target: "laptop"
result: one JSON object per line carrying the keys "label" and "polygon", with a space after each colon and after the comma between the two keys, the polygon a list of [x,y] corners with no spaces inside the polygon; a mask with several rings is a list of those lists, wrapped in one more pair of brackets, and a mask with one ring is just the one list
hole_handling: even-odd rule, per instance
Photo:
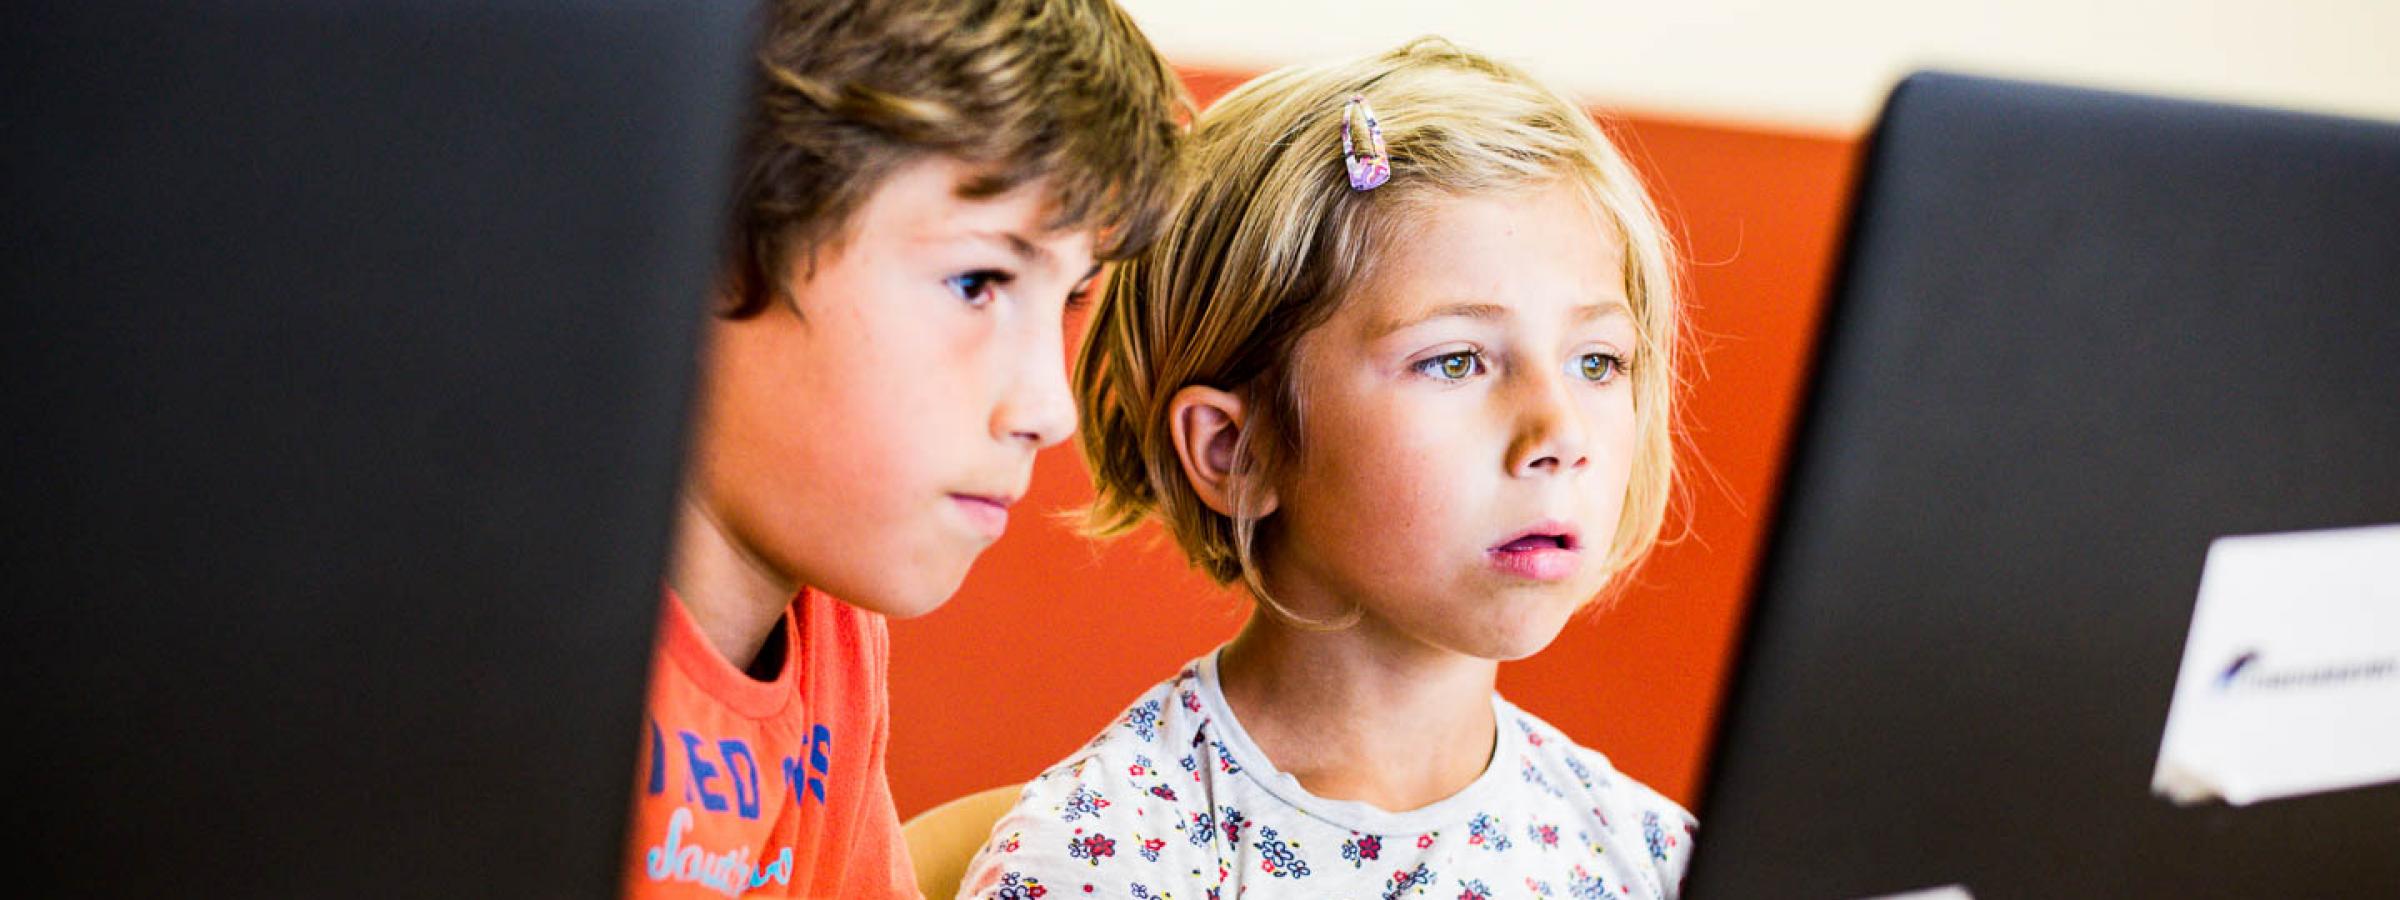
{"label": "laptop", "polygon": [[698,338],[724,217],[753,25],[750,3],[36,2],[0,12],[4,280],[6,553],[11,598],[0,653],[9,676],[6,816],[11,881],[34,896],[600,897],[615,893],[652,633]]}
{"label": "laptop", "polygon": [[1695,898],[2024,897],[2391,897],[2400,891],[2400,785],[2389,783],[2243,805],[2170,803],[2152,785],[2211,543],[2225,536],[2327,531],[2400,522],[2400,126],[1939,74],[1919,74],[1897,88],[1869,142],[1839,274],[1709,768],[1688,895]]}

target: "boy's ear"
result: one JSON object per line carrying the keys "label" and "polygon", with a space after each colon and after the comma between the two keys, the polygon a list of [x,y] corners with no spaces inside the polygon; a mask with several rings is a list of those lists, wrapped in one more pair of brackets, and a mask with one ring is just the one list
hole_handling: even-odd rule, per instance
{"label": "boy's ear", "polygon": [[1229,392],[1210,387],[1195,385],[1182,388],[1170,399],[1169,416],[1171,438],[1185,474],[1202,502],[1217,513],[1231,517],[1235,515],[1234,499],[1237,479],[1253,479],[1243,487],[1252,493],[1252,517],[1262,517],[1273,511],[1277,502],[1271,487],[1256,480],[1255,472],[1235,473],[1237,453],[1242,447],[1243,430],[1248,421],[1242,400]]}

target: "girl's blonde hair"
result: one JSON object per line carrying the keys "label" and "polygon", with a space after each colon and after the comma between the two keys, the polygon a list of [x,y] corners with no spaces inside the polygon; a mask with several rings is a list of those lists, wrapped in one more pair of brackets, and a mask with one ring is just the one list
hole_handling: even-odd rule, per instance
{"label": "girl's blonde hair", "polygon": [[[1240,578],[1260,602],[1294,622],[1312,624],[1277,604],[1263,586],[1254,552],[1262,523],[1255,494],[1234,496],[1235,516],[1212,511],[1187,481],[1172,442],[1168,406],[1178,390],[1196,383],[1234,392],[1250,412],[1234,455],[1238,484],[1266,483],[1297,454],[1303,399],[1290,377],[1293,348],[1365,277],[1377,249],[1416,211],[1446,196],[1527,190],[1569,182],[1624,240],[1625,287],[1640,334],[1632,374],[1638,444],[1621,519],[1604,561],[1613,584],[1657,542],[1672,492],[1678,289],[1674,249],[1636,173],[1584,109],[1517,69],[1433,37],[1353,62],[1280,69],[1235,89],[1200,116],[1187,148],[1188,191],[1156,244],[1112,270],[1073,373],[1080,412],[1079,442],[1094,479],[1097,499],[1083,511],[1085,531],[1100,538],[1121,535],[1155,513],[1195,565],[1221,584]],[[1352,95],[1362,95],[1378,113],[1393,172],[1388,183],[1370,192],[1350,189],[1340,152],[1341,112]]]}

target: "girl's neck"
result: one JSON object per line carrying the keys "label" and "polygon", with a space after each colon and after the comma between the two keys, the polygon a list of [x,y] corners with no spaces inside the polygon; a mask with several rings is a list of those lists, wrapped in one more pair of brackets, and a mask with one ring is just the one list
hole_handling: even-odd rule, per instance
{"label": "girl's neck", "polygon": [[1498,663],[1436,648],[1395,632],[1372,616],[1337,632],[1302,629],[1263,611],[1256,613],[1219,659],[1220,687],[1241,724],[1276,768],[1295,777],[1311,794],[1330,799],[1363,802],[1391,812],[1413,810],[1453,796],[1476,780],[1488,768],[1496,735],[1492,698]]}
{"label": "girl's neck", "polygon": [[728,531],[688,491],[679,504],[667,583],[715,651],[735,668],[748,670],[783,615],[797,589],[734,540]]}

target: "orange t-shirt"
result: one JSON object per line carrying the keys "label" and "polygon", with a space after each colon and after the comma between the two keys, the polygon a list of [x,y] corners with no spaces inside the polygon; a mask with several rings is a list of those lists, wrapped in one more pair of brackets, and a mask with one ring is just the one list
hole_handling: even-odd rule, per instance
{"label": "orange t-shirt", "polygon": [[774,681],[757,681],[716,653],[680,601],[668,593],[661,612],[625,873],[628,898],[779,897],[918,898],[885,770],[889,717],[886,679],[889,643],[885,619],[809,588],[802,590],[783,617],[783,666]]}

